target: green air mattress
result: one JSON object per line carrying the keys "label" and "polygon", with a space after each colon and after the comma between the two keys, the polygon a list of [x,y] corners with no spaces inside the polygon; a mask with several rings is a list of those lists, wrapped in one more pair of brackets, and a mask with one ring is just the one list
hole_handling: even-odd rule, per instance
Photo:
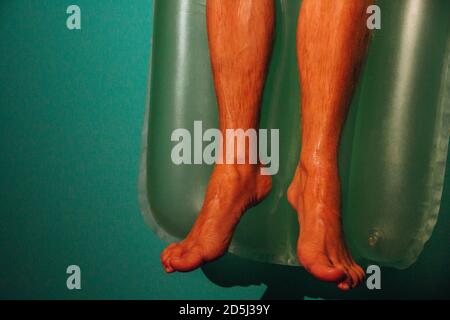
{"label": "green air mattress", "polygon": [[[343,216],[346,237],[353,254],[357,259],[402,269],[414,263],[433,232],[441,202],[450,127],[449,29],[450,0],[380,0],[382,28],[374,33],[365,68],[357,88],[341,140],[339,166],[342,186]],[[178,241],[188,233],[201,207],[212,165],[175,165],[171,159],[171,151],[176,143],[171,141],[172,132],[180,127],[193,131],[194,121],[202,120],[204,131],[218,126],[217,107],[212,78],[207,39],[205,12],[206,0],[155,0],[153,47],[150,69],[148,102],[143,133],[143,143],[139,187],[141,207],[146,221],[159,236],[168,241]],[[280,129],[280,170],[273,178],[273,188],[268,198],[246,213],[237,229],[229,250],[237,255],[265,262],[297,266],[296,245],[298,230],[296,214],[287,202],[286,192],[298,161],[300,147],[300,95],[295,43],[296,25],[301,0],[277,0],[276,37],[264,93],[260,126],[265,129]]]}

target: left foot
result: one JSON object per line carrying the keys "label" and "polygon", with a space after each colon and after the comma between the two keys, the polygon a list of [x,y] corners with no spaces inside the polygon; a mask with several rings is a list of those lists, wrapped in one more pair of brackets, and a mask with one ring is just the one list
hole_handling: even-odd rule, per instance
{"label": "left foot", "polygon": [[204,263],[214,260],[225,254],[231,240],[235,227],[245,210],[261,201],[269,192],[271,188],[271,177],[260,175],[260,165],[234,165],[222,164],[215,167],[209,183],[202,209],[195,223],[188,236],[182,241],[168,246],[161,255],[161,260],[165,271],[169,273],[176,271],[186,272],[196,269]]}

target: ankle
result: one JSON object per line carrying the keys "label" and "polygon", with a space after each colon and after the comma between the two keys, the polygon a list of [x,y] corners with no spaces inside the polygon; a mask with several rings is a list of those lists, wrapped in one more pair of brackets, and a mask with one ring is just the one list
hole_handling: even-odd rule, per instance
{"label": "ankle", "polygon": [[302,153],[298,166],[301,174],[313,175],[319,172],[326,171],[330,171],[337,170],[337,157],[328,154],[326,155],[315,154],[311,155],[306,155]]}
{"label": "ankle", "polygon": [[215,170],[225,172],[232,178],[245,180],[256,176],[259,174],[260,166],[261,165],[247,164],[216,164]]}

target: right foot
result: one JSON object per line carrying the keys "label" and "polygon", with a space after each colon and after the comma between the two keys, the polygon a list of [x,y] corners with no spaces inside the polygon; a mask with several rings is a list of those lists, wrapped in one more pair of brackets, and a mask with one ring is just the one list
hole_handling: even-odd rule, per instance
{"label": "right foot", "polygon": [[166,272],[170,273],[176,271],[186,272],[196,269],[204,263],[217,259],[226,252],[232,237],[235,228],[245,210],[261,201],[269,192],[271,188],[271,177],[260,175],[260,165],[228,165],[222,164],[215,167],[209,183],[203,205],[195,224],[186,238],[181,242],[169,245],[161,254],[161,260]]}
{"label": "right foot", "polygon": [[338,283],[338,287],[343,290],[348,290],[357,286],[365,278],[365,273],[353,260],[346,246],[341,228],[340,211],[340,189],[336,165],[330,164],[322,165],[306,168],[299,165],[288,191],[288,200],[298,213],[300,225],[300,233],[298,241],[298,254],[299,260],[306,270],[320,280]]}

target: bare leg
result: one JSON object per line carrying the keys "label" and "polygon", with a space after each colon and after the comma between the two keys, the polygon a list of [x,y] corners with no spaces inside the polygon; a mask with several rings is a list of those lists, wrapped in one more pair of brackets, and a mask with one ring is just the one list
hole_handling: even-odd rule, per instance
{"label": "bare leg", "polygon": [[[274,0],[207,0],[207,16],[209,43],[214,80],[219,109],[220,129],[224,135],[226,129],[254,129],[258,128],[260,103],[271,49],[274,24]],[[202,208],[194,225],[186,239],[165,249],[161,256],[162,263],[167,272],[192,270],[204,263],[215,259],[223,255],[227,249],[236,225],[246,209],[262,200],[271,189],[271,177],[260,175],[260,166],[256,164],[217,164],[210,179]],[[226,150],[227,153],[236,151],[240,148],[247,148],[248,155],[248,145],[236,145],[235,150]]]}
{"label": "bare leg", "polygon": [[341,131],[367,49],[370,34],[366,26],[366,9],[372,0],[341,1],[329,0],[304,0],[300,12],[297,41],[301,80],[302,102],[302,150],[296,174],[288,191],[288,198],[292,206],[298,211],[301,228],[298,244],[299,260],[308,271],[321,280],[336,282],[341,289],[346,290],[357,285],[364,277],[364,272],[353,260],[346,246],[341,227],[340,206],[340,184],[338,174],[337,154]]}

